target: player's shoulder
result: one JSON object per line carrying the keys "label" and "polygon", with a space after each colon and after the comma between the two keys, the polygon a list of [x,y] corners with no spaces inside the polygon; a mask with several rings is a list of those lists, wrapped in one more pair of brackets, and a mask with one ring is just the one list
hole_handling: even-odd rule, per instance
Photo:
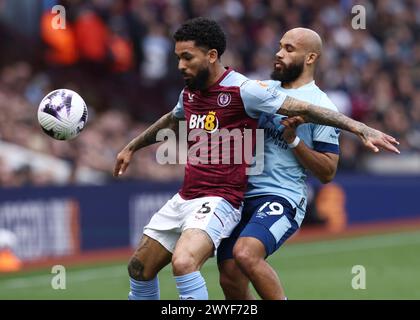
{"label": "player's shoulder", "polygon": [[232,69],[225,77],[220,83],[221,86],[228,87],[240,87],[246,82],[250,79],[249,78],[242,74]]}
{"label": "player's shoulder", "polygon": [[333,110],[334,111],[338,111],[338,109],[336,106],[328,96],[328,94],[321,89],[313,82],[311,88],[313,90],[317,93],[319,98],[318,99],[319,102],[317,104],[322,107]]}
{"label": "player's shoulder", "polygon": [[244,85],[255,86],[266,89],[271,88],[279,88],[281,83],[279,81],[273,80],[255,80],[247,78],[247,81],[242,84]]}
{"label": "player's shoulder", "polygon": [[232,69],[229,72],[226,76],[220,83],[220,85],[225,86],[236,86],[243,90],[248,90],[254,88],[254,87],[265,88],[273,87],[273,83],[277,82],[278,81],[266,80],[254,80],[239,72]]}
{"label": "player's shoulder", "polygon": [[247,80],[242,83],[240,87],[241,95],[248,97],[266,97],[270,96],[275,98],[282,94],[278,89],[280,85],[279,81],[267,80],[254,80],[247,78]]}
{"label": "player's shoulder", "polygon": [[280,89],[281,87],[281,82],[277,80],[273,80],[269,79],[271,80],[256,80],[260,85],[265,86],[269,88]]}
{"label": "player's shoulder", "polygon": [[330,109],[334,111],[338,111],[338,109],[337,107],[328,96],[327,93],[326,93],[321,90],[320,102],[320,106]]}

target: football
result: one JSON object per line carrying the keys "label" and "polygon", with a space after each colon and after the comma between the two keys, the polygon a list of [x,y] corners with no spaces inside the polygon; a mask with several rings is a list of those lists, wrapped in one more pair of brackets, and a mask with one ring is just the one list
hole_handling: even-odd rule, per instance
{"label": "football", "polygon": [[86,104],[80,95],[74,91],[67,89],[58,89],[47,94],[41,101],[38,108],[38,120],[41,127],[46,134],[55,139],[60,140],[69,140],[75,138],[84,128],[87,122],[88,116],[88,110]]}

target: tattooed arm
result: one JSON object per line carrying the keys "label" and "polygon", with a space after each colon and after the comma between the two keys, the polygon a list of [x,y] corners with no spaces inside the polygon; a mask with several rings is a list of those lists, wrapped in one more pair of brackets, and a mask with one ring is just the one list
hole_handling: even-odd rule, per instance
{"label": "tattooed arm", "polygon": [[157,142],[156,137],[159,130],[164,129],[177,129],[179,123],[179,119],[178,119],[170,112],[163,116],[130,142],[129,142],[127,146],[125,147],[134,152],[140,149],[148,146]]}
{"label": "tattooed arm", "polygon": [[124,173],[128,166],[134,153],[138,150],[158,142],[156,139],[156,136],[159,130],[164,129],[171,129],[177,132],[178,127],[179,123],[179,119],[174,116],[171,111],[163,116],[130,142],[127,144],[117,156],[117,160],[115,165],[113,174],[116,177]]}
{"label": "tattooed arm", "polygon": [[277,113],[291,117],[294,116],[301,116],[305,121],[339,128],[356,134],[361,139],[365,146],[375,152],[379,152],[379,147],[394,153],[400,153],[398,149],[394,146],[399,144],[394,138],[368,126],[363,123],[354,120],[338,112],[324,108],[287,96],[281,107],[277,112]]}

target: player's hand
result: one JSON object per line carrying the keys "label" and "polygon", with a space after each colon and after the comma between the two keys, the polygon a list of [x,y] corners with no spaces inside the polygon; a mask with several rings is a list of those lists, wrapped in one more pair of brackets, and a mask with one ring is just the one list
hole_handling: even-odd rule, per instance
{"label": "player's hand", "polygon": [[296,129],[297,127],[305,122],[303,118],[299,116],[295,116],[293,117],[285,118],[285,119],[281,121],[281,124],[285,126],[285,128],[282,137],[288,144],[292,143],[296,137]]}
{"label": "player's hand", "polygon": [[363,124],[358,134],[360,138],[366,147],[370,149],[374,152],[379,152],[379,148],[398,154],[401,152],[394,146],[400,144],[395,138],[380,131],[372,128],[364,124]]}
{"label": "player's hand", "polygon": [[133,151],[129,150],[128,148],[124,148],[117,156],[117,158],[113,173],[114,177],[117,177],[123,174],[126,170],[130,162],[133,155]]}

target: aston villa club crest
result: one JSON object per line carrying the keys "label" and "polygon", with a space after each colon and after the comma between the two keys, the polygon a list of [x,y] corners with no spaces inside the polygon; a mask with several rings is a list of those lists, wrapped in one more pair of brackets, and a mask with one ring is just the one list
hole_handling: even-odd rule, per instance
{"label": "aston villa club crest", "polygon": [[224,107],[230,104],[231,100],[231,96],[230,93],[221,93],[218,95],[217,102],[220,107]]}

